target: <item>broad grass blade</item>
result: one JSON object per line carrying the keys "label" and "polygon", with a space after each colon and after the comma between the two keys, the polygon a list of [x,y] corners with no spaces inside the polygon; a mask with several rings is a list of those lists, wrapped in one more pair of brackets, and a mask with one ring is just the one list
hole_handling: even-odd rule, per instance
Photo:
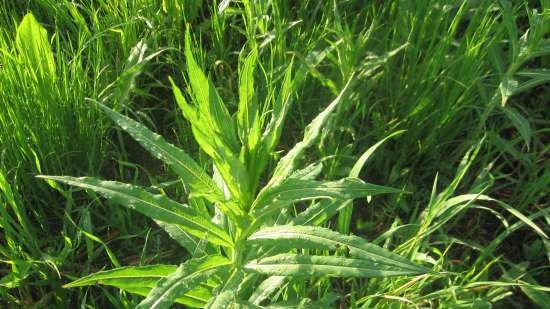
{"label": "broad grass blade", "polygon": [[16,40],[16,45],[19,53],[24,56],[24,60],[28,64],[30,68],[36,69],[40,77],[53,81],[56,75],[56,69],[52,49],[48,37],[46,29],[40,25],[32,13],[27,13],[17,29]]}

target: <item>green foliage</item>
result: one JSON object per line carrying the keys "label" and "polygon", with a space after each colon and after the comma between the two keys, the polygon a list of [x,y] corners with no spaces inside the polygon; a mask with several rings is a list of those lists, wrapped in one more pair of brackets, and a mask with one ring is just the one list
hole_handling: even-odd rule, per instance
{"label": "green foliage", "polygon": [[[238,105],[246,111],[239,110],[236,121],[229,114],[216,89],[198,67],[191,52],[190,32],[186,36],[186,50],[193,106],[186,102],[182,93],[175,87],[174,92],[185,117],[190,121],[198,144],[212,159],[223,180],[223,188],[229,188],[228,196],[223,198],[210,179],[187,154],[136,122],[104,106],[99,105],[118,125],[150,152],[174,169],[195,198],[202,198],[228,217],[227,231],[213,224],[209,213],[200,213],[163,195],[154,195],[136,186],[91,178],[78,178],[63,176],[39,176],[44,178],[94,191],[120,204],[136,210],[157,221],[175,225],[188,234],[216,245],[227,247],[228,259],[214,255],[189,259],[168,276],[162,271],[155,273],[153,268],[148,268],[143,279],[147,282],[151,276],[161,277],[137,308],[167,308],[180,297],[215,274],[221,277],[221,285],[210,304],[211,308],[227,306],[238,300],[230,297],[230,291],[236,292],[253,286],[253,281],[228,289],[232,281],[232,274],[244,271],[270,275],[299,276],[303,275],[349,277],[385,277],[401,275],[420,275],[430,271],[398,255],[355,236],[347,236],[322,228],[305,228],[280,226],[274,229],[256,231],[267,224],[268,219],[275,219],[279,210],[304,201],[321,199],[344,200],[387,193],[397,193],[401,190],[366,183],[358,179],[348,178],[333,182],[302,179],[289,177],[294,171],[305,149],[313,145],[338,103],[345,99],[346,86],[341,93],[306,129],[303,141],[298,143],[278,164],[268,185],[260,190],[250,187],[247,164],[256,164],[255,160],[242,160],[251,156],[239,156],[239,152],[260,148],[270,149],[272,140],[258,142],[250,149],[249,140],[237,141],[235,122],[239,122],[240,130],[248,132],[255,127],[261,127],[260,120],[243,120],[243,114],[259,108],[251,99],[250,90],[240,92],[245,102]],[[347,247],[355,258],[291,254],[271,255],[269,251],[255,250],[255,246],[270,247],[284,244],[289,253],[300,247],[319,250],[335,250],[336,246]],[[144,269],[122,268],[81,279],[67,286],[82,286],[95,278],[101,283],[106,276],[117,276],[130,271],[132,277],[126,281],[120,277],[108,280],[106,284],[128,286],[137,280],[137,285],[142,285],[139,275],[145,273]],[[247,69],[244,81],[250,85],[251,69]],[[257,160],[268,161],[270,153],[266,152]],[[248,58],[246,66],[252,66],[254,58]],[[282,235],[277,233],[280,229],[292,232]],[[270,132],[265,129],[263,135]]]}
{"label": "green foliage", "polygon": [[[233,1],[101,0],[22,0],[4,2],[0,11],[0,308],[134,308],[146,297],[143,307],[162,306],[209,308],[545,308],[548,296],[549,223],[547,189],[550,185],[548,84],[550,1],[520,1],[279,1]],[[38,174],[88,176],[83,178],[65,176],[44,181],[33,176]]]}
{"label": "green foliage", "polygon": [[58,177],[54,176],[39,176],[39,177],[76,186],[94,191],[118,203],[142,213],[150,218],[161,221],[165,223],[180,225],[185,231],[194,236],[205,239],[216,244],[226,246],[231,246],[231,240],[228,234],[227,234],[214,224],[200,215],[197,211],[182,204],[176,202],[162,195],[154,195],[139,187],[112,181],[103,181],[93,178],[86,177],[78,178],[63,176]]}

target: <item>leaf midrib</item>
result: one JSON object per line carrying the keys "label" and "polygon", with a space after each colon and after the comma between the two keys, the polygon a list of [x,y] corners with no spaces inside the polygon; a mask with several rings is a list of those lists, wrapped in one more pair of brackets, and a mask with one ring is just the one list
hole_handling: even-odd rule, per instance
{"label": "leaf midrib", "polygon": [[[136,197],[129,194],[114,190],[109,188],[101,187],[96,185],[90,184],[85,184],[91,189],[98,188],[107,191],[124,196],[139,202],[140,201],[162,211],[165,211],[176,216],[184,221],[189,222],[192,224],[197,225],[207,230],[216,236],[219,240],[224,241],[226,245],[230,246],[233,244],[224,237],[220,236],[217,231],[211,227],[203,226],[205,225],[200,224],[201,219],[196,222],[187,218],[180,213],[161,207],[150,202]],[[69,182],[73,182],[77,184],[79,183],[73,180],[69,180]],[[206,238],[209,234],[203,232]],[[135,188],[132,185],[131,188]]]}
{"label": "leaf midrib", "polygon": [[190,160],[192,160],[190,156],[180,149],[169,143],[163,139],[161,135],[155,133],[144,127],[142,129],[148,130],[145,135],[143,132],[134,132],[130,130],[125,129],[122,122],[127,121],[131,124],[136,124],[138,127],[143,125],[128,117],[116,114],[113,110],[106,108],[111,116],[119,119],[114,121],[118,123],[118,124],[135,138],[139,141],[139,140],[136,136],[142,137],[149,145],[163,153],[169,157],[173,161],[186,170],[194,177],[200,181],[203,185],[210,189],[210,193],[217,193],[215,188],[206,176],[200,169],[194,169],[187,165],[193,164],[184,161],[180,159],[169,151],[162,149],[162,147],[157,146],[155,141],[148,135],[156,135],[162,138],[160,141],[165,143],[167,147],[171,148],[170,150],[177,152],[181,155],[186,157]]}
{"label": "leaf midrib", "polygon": [[160,297],[158,297],[156,301],[153,303],[151,308],[155,308],[158,304],[165,296],[166,294],[172,290],[175,286],[183,281],[183,280],[191,278],[197,277],[203,273],[214,269],[223,266],[229,265],[232,263],[229,261],[224,263],[220,264],[213,265],[205,268],[200,268],[200,264],[198,270],[186,276],[185,276],[179,280],[175,281],[171,284],[170,284],[168,288],[164,290]]}
{"label": "leaf midrib", "polygon": [[[357,181],[350,184],[356,183],[365,186],[364,188],[347,188],[342,185],[337,185],[331,186],[326,184],[321,184],[321,186],[314,187],[298,188],[289,188],[282,191],[274,192],[266,192],[264,197],[260,197],[262,198],[251,208],[253,209],[259,206],[263,206],[267,202],[271,201],[277,198],[279,195],[287,193],[299,194],[301,192],[306,191],[304,192],[315,190],[315,193],[324,193],[327,195],[321,195],[317,198],[334,198],[333,194],[334,195],[343,195],[342,191],[346,191],[354,193],[372,190],[373,192],[369,194],[374,194],[377,192],[386,192],[390,193],[392,188],[386,188],[382,186],[375,185]],[[329,184],[341,184],[346,182],[329,182]],[[311,198],[311,195],[306,195],[308,196],[303,198]],[[289,199],[281,199],[281,201],[286,201]],[[368,186],[373,186],[375,187],[368,188]],[[273,187],[274,191],[277,187]],[[300,201],[300,198],[296,199]]]}
{"label": "leaf midrib", "polygon": [[[339,244],[358,251],[364,252],[364,254],[372,256],[381,259],[381,261],[377,261],[374,263],[384,264],[382,265],[397,267],[395,266],[401,267],[408,270],[413,270],[417,271],[419,270],[409,265],[407,265],[400,261],[394,261],[389,258],[385,257],[381,255],[369,252],[364,249],[354,245],[350,245],[345,243],[317,235],[312,234],[305,230],[303,234],[297,232],[287,231],[276,231],[268,232],[270,231],[259,233],[261,237],[262,233],[266,235],[272,234],[276,236],[279,235],[285,236],[284,235],[294,236],[295,239],[308,241],[306,239],[302,239],[298,236],[302,235],[306,235],[312,238],[319,239],[324,241],[333,243],[334,245]],[[266,240],[266,238],[248,238],[255,240]],[[335,249],[335,245],[328,248],[331,249]],[[361,260],[368,261],[366,258]],[[348,236],[342,235],[346,238]]]}

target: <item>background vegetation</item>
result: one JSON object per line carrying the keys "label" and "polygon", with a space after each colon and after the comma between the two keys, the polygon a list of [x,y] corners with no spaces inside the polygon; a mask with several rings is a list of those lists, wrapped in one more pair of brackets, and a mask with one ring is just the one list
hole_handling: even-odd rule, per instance
{"label": "background vegetation", "polygon": [[[359,176],[366,181],[401,189],[411,193],[357,200],[352,214],[343,212],[327,224],[338,231],[362,236],[447,275],[436,277],[426,276],[395,280],[323,280],[289,284],[271,296],[273,301],[326,297],[335,308],[528,308],[548,306],[550,246],[547,236],[550,222],[548,191],[550,184],[550,91],[550,1],[537,1],[250,1],[88,0],[25,0],[0,2],[0,306],[11,308],[133,308],[142,298],[103,286],[64,290],[60,285],[100,269],[123,265],[180,262],[189,257],[158,227],[141,215],[80,191],[35,179],[36,174],[91,175],[139,184],[150,183],[185,201],[185,187],[156,160],[106,118],[91,101],[99,101],[143,123],[190,153],[207,168],[212,164],[197,147],[173,97],[168,77],[185,86],[186,60],[184,56],[185,28],[190,28],[196,43],[198,61],[213,80],[230,111],[237,110],[239,55],[258,49],[257,93],[267,100],[276,100],[284,71],[292,64],[294,82],[291,107],[276,158],[299,140],[305,125],[337,95],[351,77],[355,83],[328,130],[323,131],[320,146],[307,152],[307,163],[322,162],[322,175],[329,180],[347,176],[361,153],[394,132],[400,132],[376,149]],[[44,30],[32,28],[22,20],[31,11]],[[496,200],[475,199],[481,193]]]}

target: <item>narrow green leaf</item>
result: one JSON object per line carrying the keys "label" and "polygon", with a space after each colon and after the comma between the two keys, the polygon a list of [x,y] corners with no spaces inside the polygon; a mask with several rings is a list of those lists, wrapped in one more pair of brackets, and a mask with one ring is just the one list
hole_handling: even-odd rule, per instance
{"label": "narrow green leaf", "polygon": [[278,143],[284,126],[284,122],[290,105],[290,99],[295,85],[292,74],[292,62],[286,70],[281,88],[275,101],[271,113],[271,118],[262,135],[263,155],[269,155],[274,149]]}
{"label": "narrow green leaf", "polygon": [[343,100],[351,84],[353,78],[352,76],[340,93],[325,109],[325,110],[315,117],[312,121],[305,129],[303,140],[295,145],[278,163],[270,181],[266,188],[268,188],[278,184],[288,177],[294,169],[297,162],[303,155],[304,151],[315,143],[318,139],[323,129],[332,113]]}
{"label": "narrow green leaf", "polygon": [[410,261],[406,258],[381,247],[368,242],[364,239],[360,237],[352,235],[344,235],[326,228],[313,226],[295,226],[283,225],[263,229],[253,234],[248,238],[248,242],[252,244],[281,246],[291,248],[305,248],[329,250],[335,250],[340,247],[345,247],[349,249],[349,255],[369,261],[388,270],[401,272],[411,274],[420,274],[430,272],[430,270]]}
{"label": "narrow green leaf", "polygon": [[521,83],[514,90],[514,94],[520,93],[542,84],[550,82],[550,69],[542,69],[528,69],[520,71],[515,73],[514,75],[528,78],[528,80]]}
{"label": "narrow green leaf", "polygon": [[152,194],[140,187],[113,181],[104,181],[90,177],[50,176],[38,176],[39,178],[55,180],[56,181],[94,191],[113,201],[114,202],[135,210],[153,219],[162,221],[167,223],[178,224],[188,233],[201,239],[205,239],[215,244],[231,247],[232,243],[231,237],[223,230],[202,216],[195,210],[172,200],[165,196]]}
{"label": "narrow green leaf", "polygon": [[229,113],[217,91],[211,80],[205,75],[197,63],[193,55],[190,31],[187,29],[185,37],[185,53],[186,61],[192,93],[201,116],[205,117],[204,121],[210,121],[209,124],[217,135],[221,137],[226,146],[230,148],[232,153],[238,153],[239,147],[235,122]]}
{"label": "narrow green leaf", "polygon": [[223,178],[225,183],[229,189],[232,197],[241,202],[242,205],[248,205],[251,201],[252,197],[251,196],[249,176],[245,167],[236,155],[230,153],[228,149],[222,146],[215,145],[216,150],[213,157],[216,166]]}
{"label": "narrow green leaf", "polygon": [[199,259],[191,259],[182,264],[172,273],[156,282],[155,286],[148,295],[135,309],[154,309],[169,308],[177,297],[191,290],[201,282],[220,271],[223,267],[231,264],[231,261],[221,256],[210,256]]}
{"label": "narrow green leaf", "polygon": [[313,303],[311,299],[307,298],[301,298],[299,299],[291,300],[273,303],[271,303],[268,307],[264,307],[267,309],[321,309],[334,308],[334,306],[328,307],[318,303]]}
{"label": "narrow green leaf", "polygon": [[[177,297],[174,301],[176,303],[182,304],[188,307],[197,308],[204,308],[207,304],[208,300],[212,298],[212,288],[202,286],[196,288],[187,292],[183,295]],[[146,297],[151,291],[152,287],[136,287],[132,286],[124,289],[125,291],[142,296]]]}
{"label": "narrow green leaf", "polygon": [[321,181],[302,179],[288,178],[278,185],[262,191],[252,205],[252,215],[258,217],[262,216],[296,202],[315,199],[352,199],[372,195],[388,193],[397,193],[402,191],[397,189],[366,183],[359,179],[355,178],[347,178],[336,181],[329,181],[325,182]]}
{"label": "narrow green leaf", "polygon": [[185,231],[185,229],[180,225],[167,223],[158,220],[154,220],[162,229],[166,231],[169,236],[173,239],[181,246],[187,250],[192,256],[201,256],[211,254],[215,254],[216,250],[213,245],[210,244],[203,240],[193,236]]}
{"label": "narrow green leaf", "polygon": [[514,93],[514,92],[518,86],[518,81],[514,79],[510,76],[507,74],[505,74],[502,79],[501,83],[499,84],[499,88],[501,96],[501,105],[502,107],[506,106],[506,104],[508,100]]}
{"label": "narrow green leaf", "polygon": [[[405,132],[404,130],[400,130],[392,133],[384,138],[383,139],[367,149],[361,156],[354,165],[349,173],[349,177],[360,177],[360,172],[365,164],[376,150],[385,142],[391,138],[401,134]],[[350,230],[350,226],[351,218],[353,211],[353,203],[350,201],[346,201],[347,207],[342,208],[339,213],[338,220],[338,229],[341,233],[348,234]]]}
{"label": "narrow green leaf", "polygon": [[255,272],[268,275],[289,276],[323,276],[346,277],[385,277],[398,276],[417,275],[421,273],[402,269],[390,269],[368,260],[346,258],[337,256],[313,256],[290,254],[282,254],[251,261],[245,265],[244,269],[251,272]]}
{"label": "narrow green leaf", "polygon": [[236,302],[238,289],[244,278],[244,272],[239,269],[235,269],[231,274],[224,284],[219,286],[216,290],[216,295],[210,300],[205,308],[210,309],[223,309],[230,308],[230,306]]}
{"label": "narrow green leaf", "polygon": [[288,178],[291,178],[307,180],[315,180],[319,175],[322,171],[324,165],[320,162],[316,162],[309,165],[302,169],[297,170],[290,174]]}
{"label": "narrow green leaf", "polygon": [[[246,162],[249,162],[248,166],[251,183],[251,188],[256,189],[262,174],[271,158],[271,155],[278,143],[284,126],[284,122],[291,103],[291,98],[295,84],[292,74],[292,60],[285,72],[282,84],[278,91],[270,111],[262,111],[271,113],[269,122],[265,125],[267,114],[263,114],[262,117],[257,117],[252,128],[252,134],[256,134],[261,135],[257,146],[255,138],[248,141],[248,146],[251,158],[245,158]],[[263,127],[263,134],[261,132]]]}
{"label": "narrow green leaf", "polygon": [[305,210],[298,214],[291,222],[295,225],[321,225],[328,220],[333,216],[340,210],[344,208],[349,206],[352,202],[352,200],[345,201],[333,199],[331,200],[325,199],[317,202],[310,206]]}
{"label": "narrow green leaf", "polygon": [[256,305],[258,305],[268,298],[272,293],[276,290],[285,282],[286,278],[285,276],[271,276],[266,279],[256,288],[254,290],[252,294],[249,298],[248,301]]}
{"label": "narrow green leaf", "polygon": [[528,120],[524,117],[516,110],[509,106],[506,106],[501,108],[504,112],[504,113],[512,123],[523,139],[528,149],[530,145],[531,139],[532,134],[533,136],[533,131],[530,124]]}
{"label": "narrow green leaf", "polygon": [[189,105],[178,88],[173,84],[174,95],[184,115],[191,123],[194,136],[199,145],[213,160],[231,193],[231,197],[239,201],[244,205],[251,203],[250,188],[250,180],[246,168],[239,159],[240,145],[237,135],[236,124],[226,108],[213,84],[204,74],[194,59],[191,49],[191,41],[189,31],[186,32],[186,57],[193,101],[195,106]]}
{"label": "narrow green leaf", "polygon": [[[254,70],[256,59],[256,53],[254,50],[245,60],[243,65],[239,73],[239,105],[237,115],[237,122],[239,127],[240,137],[244,144],[252,150],[259,140],[259,130],[252,131],[252,129],[259,120],[258,117],[258,106],[255,98],[254,83]],[[250,135],[252,132],[254,135]]]}
{"label": "narrow green leaf", "polygon": [[517,61],[520,51],[520,39],[518,33],[518,29],[515,21],[514,12],[514,8],[510,2],[506,1],[500,1],[500,7],[502,15],[502,21],[508,35],[508,40],[510,43],[510,53],[511,53],[510,57],[513,61]]}
{"label": "narrow green leaf", "polygon": [[96,104],[118,125],[129,134],[154,156],[164,162],[182,179],[184,183],[190,187],[193,194],[199,196],[203,196],[213,202],[224,201],[223,195],[218,189],[213,181],[195,161],[187,154],[182,150],[167,142],[159,135],[151,131],[146,127],[138,122],[118,113],[99,103]]}
{"label": "narrow green leaf", "polygon": [[83,277],[63,286],[65,288],[71,288],[99,284],[114,286],[120,288],[124,288],[128,286],[132,286],[151,287],[161,278],[166,276],[172,273],[176,270],[176,266],[172,265],[151,265],[147,266],[132,266],[122,267],[110,270],[102,271]]}
{"label": "narrow green leaf", "polygon": [[[548,306],[549,303],[550,305],[550,294],[548,291],[546,292],[541,291],[534,288],[528,285],[521,285],[520,287],[523,293],[535,304],[540,308],[544,308]],[[539,285],[535,285],[535,287],[537,286]]]}
{"label": "narrow green leaf", "polygon": [[223,309],[230,308],[229,306],[233,303],[235,302],[235,295],[236,291],[234,290],[226,290],[212,298],[205,308],[210,309]]}
{"label": "narrow green leaf", "polygon": [[399,130],[392,133],[385,137],[381,140],[367,149],[361,156],[357,161],[352,168],[350,172],[349,177],[359,177],[361,171],[365,164],[379,147],[388,140],[396,136],[403,134],[406,130]]}
{"label": "narrow green leaf", "polygon": [[[157,281],[167,276],[175,271],[177,267],[173,265],[150,265],[148,266],[132,266],[122,267],[110,270],[102,271],[81,278],[63,286],[65,288],[72,288],[99,284],[113,286],[131,293],[146,296],[155,285]],[[211,297],[211,293],[208,287],[202,285],[183,295],[178,296],[176,302],[184,304],[188,306],[197,307],[204,307],[207,300]]]}
{"label": "narrow green leaf", "polygon": [[482,194],[465,194],[454,197],[447,199],[444,204],[443,207],[437,215],[438,217],[442,217],[444,214],[450,216],[446,213],[459,207],[457,206],[465,203],[470,204],[478,200],[483,201],[493,202],[497,205],[504,209],[514,216],[527,225],[532,228],[533,231],[543,238],[548,239],[548,235],[536,224],[530,219],[519,211],[513,207],[503,202],[490,197],[490,196]]}

